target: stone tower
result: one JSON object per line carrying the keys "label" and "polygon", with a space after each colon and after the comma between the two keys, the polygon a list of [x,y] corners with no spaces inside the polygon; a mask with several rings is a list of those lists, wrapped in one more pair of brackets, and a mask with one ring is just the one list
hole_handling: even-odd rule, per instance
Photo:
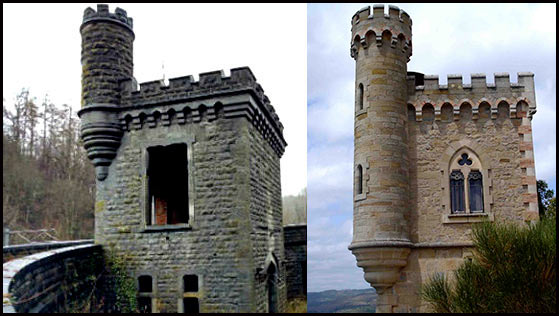
{"label": "stone tower", "polygon": [[[407,258],[410,252],[409,221],[409,172],[408,133],[406,108],[407,74],[407,63],[412,52],[411,45],[411,21],[408,15],[396,7],[389,6],[389,16],[385,17],[383,5],[375,5],[371,14],[369,7],[358,11],[352,18],[352,41],[351,53],[356,62],[355,145],[354,149],[355,185],[353,240],[349,248],[357,258],[357,265],[363,268],[366,280],[382,294],[395,283],[399,276],[399,269],[407,264]],[[380,299],[386,296],[380,296],[378,311],[382,311]]]}
{"label": "stone tower", "polygon": [[486,74],[471,74],[471,84],[464,83],[461,75],[448,75],[448,85],[440,85],[436,76],[407,71],[407,63],[412,53],[411,20],[407,13],[394,6],[389,6],[388,15],[384,13],[384,5],[374,5],[372,11],[367,7],[358,11],[352,18],[351,56],[356,60],[354,188],[354,222],[353,239],[349,248],[357,259],[357,265],[364,269],[365,279],[378,291],[377,312],[406,312],[429,311],[418,295],[419,286],[435,273],[450,273],[472,255],[471,224],[486,220],[525,223],[538,220],[537,192],[531,126],[531,119],[536,110],[533,73],[518,73],[518,83],[510,82],[509,73],[495,73],[495,84],[486,82]]}
{"label": "stone tower", "polygon": [[129,272],[137,280],[138,302],[141,309],[156,312],[260,312],[284,310],[286,297],[286,274],[282,224],[280,162],[286,143],[283,137],[283,127],[272,105],[248,67],[233,68],[228,78],[220,71],[201,73],[197,82],[190,76],[169,79],[168,85],[159,80],[137,84],[133,76],[133,46],[134,36],[132,20],[120,7],[111,13],[106,5],[98,5],[97,10],[86,9],[80,30],[82,37],[82,85],[81,134],[88,156],[96,167],[97,185],[95,211],[95,242],[116,255],[125,258]]}

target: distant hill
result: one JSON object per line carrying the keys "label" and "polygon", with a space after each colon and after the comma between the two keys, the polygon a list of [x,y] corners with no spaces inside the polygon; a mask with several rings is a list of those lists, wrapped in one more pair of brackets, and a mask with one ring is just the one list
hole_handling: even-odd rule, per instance
{"label": "distant hill", "polygon": [[375,312],[375,305],[377,296],[376,291],[372,288],[368,289],[356,290],[330,290],[319,292],[307,292],[307,309],[308,313],[371,313]]}

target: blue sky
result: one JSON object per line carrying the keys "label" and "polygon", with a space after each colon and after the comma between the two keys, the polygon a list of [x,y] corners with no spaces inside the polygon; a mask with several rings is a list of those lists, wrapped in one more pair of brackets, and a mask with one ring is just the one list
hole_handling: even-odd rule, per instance
{"label": "blue sky", "polygon": [[[367,4],[308,4],[307,9],[307,123],[308,251],[308,291],[318,291],[333,289],[364,288],[370,287],[363,279],[363,271],[356,266],[356,260],[347,248],[352,238],[352,205],[353,125],[355,62],[350,56],[351,16]],[[508,72],[513,82],[517,82],[517,72],[530,71],[535,73],[537,112],[532,120],[537,178],[546,180],[552,189],[556,189],[556,4],[399,4],[413,19],[413,53],[407,70],[439,75],[441,84],[446,84],[446,74],[462,74],[465,82],[470,83],[470,73],[486,73],[488,82],[494,82],[493,73]]]}

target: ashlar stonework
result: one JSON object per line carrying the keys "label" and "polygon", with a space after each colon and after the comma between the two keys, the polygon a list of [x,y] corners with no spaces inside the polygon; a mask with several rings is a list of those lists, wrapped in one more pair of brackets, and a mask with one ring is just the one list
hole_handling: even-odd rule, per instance
{"label": "ashlar stonework", "polygon": [[471,74],[471,84],[464,84],[461,75],[448,75],[448,85],[439,84],[438,77],[407,71],[407,63],[412,54],[412,22],[408,13],[391,5],[386,16],[382,5],[360,9],[352,18],[352,37],[350,53],[356,62],[355,104],[354,203],[354,219],[353,240],[349,247],[365,273],[364,278],[378,291],[377,312],[407,312],[428,311],[418,294],[419,286],[435,273],[449,274],[472,254],[471,225],[482,220],[526,223],[538,220],[538,210],[531,120],[536,108],[533,73],[518,73],[518,83],[512,83],[507,73],[495,73],[495,84],[487,84],[485,74]]}
{"label": "ashlar stonework", "polygon": [[283,137],[283,127],[269,100],[248,67],[232,69],[229,78],[220,71],[199,74],[199,81],[194,81],[192,76],[169,79],[168,86],[159,80],[137,84],[133,76],[133,20],[119,7],[112,14],[106,5],[98,5],[97,10],[86,8],[80,30],[82,37],[82,85],[81,134],[86,150],[96,169],[97,187],[95,210],[95,242],[127,259],[128,271],[137,280],[139,309],[155,312],[253,312],[284,311],[286,299],[286,273],[281,201],[280,162],[286,143]]}

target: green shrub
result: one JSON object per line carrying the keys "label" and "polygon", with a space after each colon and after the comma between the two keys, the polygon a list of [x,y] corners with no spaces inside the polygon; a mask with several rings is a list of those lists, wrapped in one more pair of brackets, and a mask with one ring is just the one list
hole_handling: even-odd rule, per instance
{"label": "green shrub", "polygon": [[465,261],[454,273],[455,279],[451,282],[441,274],[434,275],[421,289],[422,298],[429,303],[435,312],[481,313],[486,312],[538,312],[547,313],[556,312],[556,221],[554,217],[547,217],[536,223],[523,227],[513,224],[483,222],[473,227],[474,255],[472,261]]}

